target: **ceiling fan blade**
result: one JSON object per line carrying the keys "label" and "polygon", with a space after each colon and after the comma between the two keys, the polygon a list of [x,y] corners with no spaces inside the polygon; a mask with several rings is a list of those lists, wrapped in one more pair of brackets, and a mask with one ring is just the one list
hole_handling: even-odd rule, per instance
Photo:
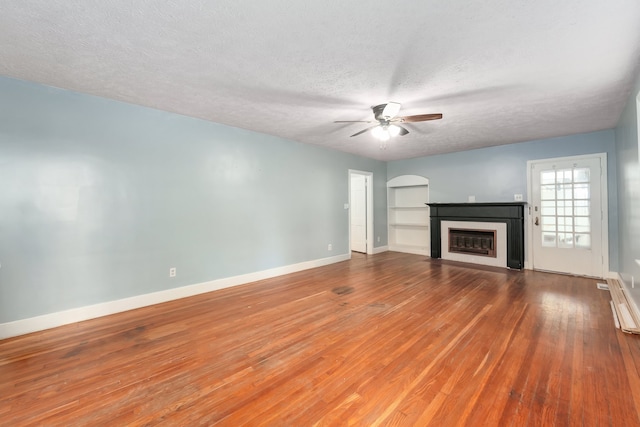
{"label": "ceiling fan blade", "polygon": [[372,123],[372,121],[365,121],[359,120],[361,121],[342,120],[338,120],[340,121],[335,121],[332,123]]}
{"label": "ceiling fan blade", "polygon": [[414,122],[418,122],[442,119],[443,115],[439,113],[435,113],[437,114],[425,114],[408,116],[400,117],[399,118],[401,122],[411,123]]}
{"label": "ceiling fan blade", "polygon": [[378,125],[377,125],[370,127],[360,131],[350,136],[353,137],[354,137],[364,133],[373,129],[374,128],[378,127]]}
{"label": "ceiling fan blade", "polygon": [[392,118],[396,117],[399,112],[401,107],[401,103],[392,102],[388,102],[385,106],[382,112],[382,117],[387,118]]}

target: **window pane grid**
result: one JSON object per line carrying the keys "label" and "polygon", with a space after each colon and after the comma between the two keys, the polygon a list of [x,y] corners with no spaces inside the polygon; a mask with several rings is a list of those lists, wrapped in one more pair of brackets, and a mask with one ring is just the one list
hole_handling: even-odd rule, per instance
{"label": "window pane grid", "polygon": [[589,249],[591,228],[590,219],[590,170],[586,168],[570,168],[572,169],[550,170],[542,171],[540,176],[541,204],[540,208],[541,222],[540,226],[543,246],[548,247]]}

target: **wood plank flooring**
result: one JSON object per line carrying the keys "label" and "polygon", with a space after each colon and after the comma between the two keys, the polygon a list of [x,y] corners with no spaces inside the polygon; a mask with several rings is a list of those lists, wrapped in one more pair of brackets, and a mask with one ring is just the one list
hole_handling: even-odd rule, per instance
{"label": "wood plank flooring", "polygon": [[349,425],[450,426],[454,425],[515,426],[640,426],[640,336],[625,335],[614,328],[608,292],[596,289],[596,280],[536,272],[474,267],[412,255],[389,252],[371,256],[357,255],[350,261],[10,339],[0,342],[0,425],[203,425],[310,426]]}

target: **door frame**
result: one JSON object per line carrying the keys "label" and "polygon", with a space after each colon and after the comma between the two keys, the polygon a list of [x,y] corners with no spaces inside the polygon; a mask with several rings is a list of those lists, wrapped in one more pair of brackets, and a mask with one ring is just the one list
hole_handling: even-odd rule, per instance
{"label": "door frame", "polygon": [[373,226],[374,222],[373,215],[373,172],[349,169],[347,178],[348,182],[348,213],[347,217],[348,223],[348,227],[349,257],[351,257],[351,175],[360,175],[365,176],[366,188],[366,194],[367,200],[365,209],[366,209],[367,222],[366,245],[366,254],[373,254],[374,246],[374,233]]}
{"label": "door frame", "polygon": [[532,207],[533,203],[532,198],[533,193],[532,182],[532,165],[540,163],[560,162],[589,159],[599,159],[601,170],[600,182],[601,194],[601,210],[602,216],[601,239],[603,278],[608,278],[611,274],[609,270],[609,229],[608,210],[609,212],[607,169],[607,153],[596,153],[592,154],[529,160],[527,162],[527,198],[528,208],[527,225],[525,229],[525,243],[528,256],[524,267],[533,271],[534,268],[533,233],[533,218]]}

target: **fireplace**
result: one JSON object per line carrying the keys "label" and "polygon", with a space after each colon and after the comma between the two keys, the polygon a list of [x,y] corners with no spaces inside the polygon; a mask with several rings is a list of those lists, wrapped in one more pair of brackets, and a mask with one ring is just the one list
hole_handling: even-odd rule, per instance
{"label": "fireplace", "polygon": [[448,234],[449,252],[465,254],[470,254],[489,257],[496,258],[496,230],[481,230],[454,228],[448,228]]}
{"label": "fireplace", "polygon": [[[518,202],[494,203],[429,203],[430,209],[431,257],[448,259],[520,269],[524,268],[524,213],[525,203]],[[464,253],[450,251],[450,241],[447,236],[449,228],[455,229],[480,231],[487,230],[495,231],[494,246],[496,253],[496,259],[481,253],[472,253],[468,250]]]}
{"label": "fireplace", "polygon": [[[507,268],[507,229],[506,224],[497,222],[460,221],[441,220],[441,259],[470,263]],[[453,248],[451,242],[450,230],[460,230],[454,237]]]}

